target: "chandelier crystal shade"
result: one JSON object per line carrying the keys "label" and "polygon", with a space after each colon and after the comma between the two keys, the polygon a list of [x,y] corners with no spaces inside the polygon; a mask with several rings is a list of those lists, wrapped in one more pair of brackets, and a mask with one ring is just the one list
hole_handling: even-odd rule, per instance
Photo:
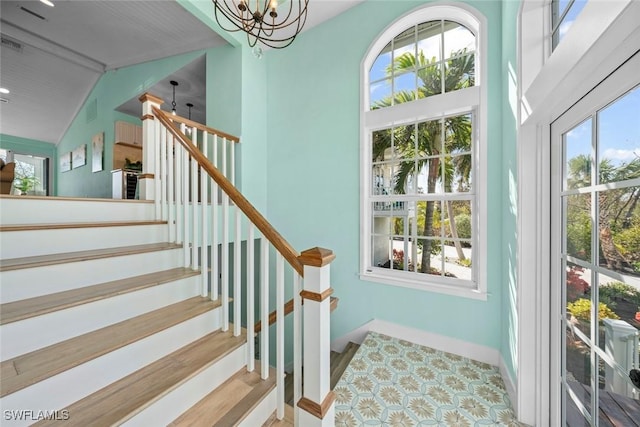
{"label": "chandelier crystal shade", "polygon": [[[280,5],[278,0],[212,0],[214,5],[214,16],[220,27],[229,32],[242,31],[246,32],[249,46],[254,47],[258,41],[266,46],[278,49],[289,46],[302,29],[306,21],[309,0],[280,0]],[[224,17],[221,23],[220,14]],[[234,26],[229,27],[229,23]]]}

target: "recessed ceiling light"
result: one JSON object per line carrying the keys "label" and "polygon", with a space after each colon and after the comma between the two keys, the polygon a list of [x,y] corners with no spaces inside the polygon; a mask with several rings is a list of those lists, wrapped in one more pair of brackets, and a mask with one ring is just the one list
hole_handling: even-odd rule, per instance
{"label": "recessed ceiling light", "polygon": [[39,0],[43,3],[51,7],[54,7],[54,4],[49,0]]}
{"label": "recessed ceiling light", "polygon": [[9,94],[10,92],[9,90],[3,87],[0,87],[0,93],[5,94]]}

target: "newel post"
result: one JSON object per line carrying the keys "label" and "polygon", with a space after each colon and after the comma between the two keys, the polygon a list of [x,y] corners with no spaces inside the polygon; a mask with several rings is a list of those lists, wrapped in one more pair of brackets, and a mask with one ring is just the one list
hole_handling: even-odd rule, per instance
{"label": "newel post", "polygon": [[335,421],[334,392],[330,390],[330,296],[333,291],[330,285],[330,264],[335,257],[331,250],[316,247],[302,252],[298,259],[304,267],[304,285],[300,295],[304,299],[303,320],[303,394],[297,405],[300,409],[297,425],[307,427],[319,427],[334,426]]}
{"label": "newel post", "polygon": [[139,99],[142,104],[142,140],[143,144],[142,161],[143,170],[139,178],[139,198],[142,200],[155,200],[155,191],[154,181],[156,164],[156,150],[160,148],[156,144],[155,128],[154,123],[155,118],[153,114],[152,107],[159,108],[163,101],[162,99],[146,92]]}

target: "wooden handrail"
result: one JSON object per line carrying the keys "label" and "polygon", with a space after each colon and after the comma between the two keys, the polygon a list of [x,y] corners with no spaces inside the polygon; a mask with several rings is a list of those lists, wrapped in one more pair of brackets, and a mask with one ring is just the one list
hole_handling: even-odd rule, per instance
{"label": "wooden handrail", "polygon": [[[294,299],[290,299],[284,306],[284,317],[294,311]],[[330,297],[330,311],[333,312],[337,307],[338,301],[338,297]],[[274,310],[269,314],[268,321],[268,325],[270,326],[276,322],[276,311]],[[262,328],[261,320],[255,323],[254,330],[256,334],[260,332]],[[304,299],[302,299],[302,304],[304,304]]]}
{"label": "wooden handrail", "polygon": [[211,134],[215,134],[225,138],[236,143],[240,141],[239,137],[235,136],[207,126],[183,117],[178,115],[171,115],[170,118],[172,121],[184,124],[188,127],[194,127],[199,130],[204,132],[205,131]]}
{"label": "wooden handrail", "polygon": [[169,118],[167,113],[154,106],[152,108],[155,115],[158,119],[180,143],[198,163],[220,187],[229,197],[233,202],[249,219],[260,231],[267,239],[283,256],[292,267],[302,278],[304,274],[303,266],[298,259],[300,254],[280,235],[262,215],[215,166],[213,166],[201,151],[193,145],[191,139],[187,136],[183,134],[173,121]]}

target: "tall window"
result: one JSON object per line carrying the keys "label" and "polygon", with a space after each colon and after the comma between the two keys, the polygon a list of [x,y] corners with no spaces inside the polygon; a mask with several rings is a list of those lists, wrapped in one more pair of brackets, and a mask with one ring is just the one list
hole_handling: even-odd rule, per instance
{"label": "tall window", "polygon": [[560,42],[571,26],[578,15],[582,10],[588,0],[552,0],[551,4],[552,42],[552,50],[554,50]]}
{"label": "tall window", "polygon": [[482,67],[484,54],[481,17],[470,9],[450,6],[428,6],[413,12],[397,21],[374,42],[363,64],[364,98],[363,102],[362,217],[362,277],[369,280],[458,294],[477,295],[485,289],[483,259],[478,248],[484,227],[482,195],[484,182],[481,165],[484,161],[483,138],[484,131]]}

